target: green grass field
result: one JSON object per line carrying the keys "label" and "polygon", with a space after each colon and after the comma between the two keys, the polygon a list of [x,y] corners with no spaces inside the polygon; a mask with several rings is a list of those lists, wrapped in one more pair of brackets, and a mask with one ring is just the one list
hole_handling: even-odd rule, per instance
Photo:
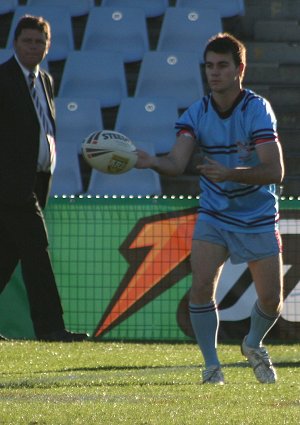
{"label": "green grass field", "polygon": [[53,343],[41,343],[33,342],[0,342],[0,424],[56,425],[75,424],[100,424],[161,425],[178,424],[182,425],[215,424],[265,424],[269,425],[300,424],[300,344],[267,346],[278,371],[278,383],[271,385],[258,384],[251,370],[242,356],[238,345],[219,345],[220,357],[223,363],[226,382],[225,386],[201,385],[200,376],[202,358],[195,344],[159,344],[103,343],[89,342],[65,344]]}

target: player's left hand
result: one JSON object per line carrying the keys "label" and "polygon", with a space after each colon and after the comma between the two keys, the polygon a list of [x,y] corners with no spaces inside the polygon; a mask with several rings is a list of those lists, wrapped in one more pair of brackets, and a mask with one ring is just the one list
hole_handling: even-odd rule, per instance
{"label": "player's left hand", "polygon": [[229,179],[228,178],[230,169],[229,168],[224,166],[218,162],[209,158],[205,157],[205,161],[204,164],[198,165],[197,168],[200,172],[202,174],[209,179],[214,182],[222,182]]}

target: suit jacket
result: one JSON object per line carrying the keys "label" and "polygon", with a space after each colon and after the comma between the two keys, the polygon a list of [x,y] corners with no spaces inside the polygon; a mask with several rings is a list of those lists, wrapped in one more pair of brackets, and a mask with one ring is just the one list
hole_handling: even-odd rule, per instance
{"label": "suit jacket", "polygon": [[[13,206],[22,206],[35,199],[36,195],[38,196],[41,206],[44,207],[49,193],[51,181],[51,177],[50,173],[43,176],[43,181],[38,184],[38,194],[36,194],[37,172],[37,166],[40,138],[40,126],[39,121],[23,72],[14,57],[13,57],[0,66],[0,203]],[[43,70],[40,70],[40,75],[45,94],[48,101],[49,113],[55,131],[55,113],[53,83],[51,76]]]}

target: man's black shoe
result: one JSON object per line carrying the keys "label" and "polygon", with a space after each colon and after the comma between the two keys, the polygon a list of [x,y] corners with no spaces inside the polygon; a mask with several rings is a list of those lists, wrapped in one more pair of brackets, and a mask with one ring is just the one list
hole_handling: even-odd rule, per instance
{"label": "man's black shoe", "polygon": [[7,338],[0,334],[0,341],[8,341],[8,338]]}
{"label": "man's black shoe", "polygon": [[62,330],[53,332],[48,334],[40,335],[37,339],[41,341],[50,342],[78,342],[83,341],[88,339],[88,334],[84,333],[77,333],[69,331],[65,329]]}

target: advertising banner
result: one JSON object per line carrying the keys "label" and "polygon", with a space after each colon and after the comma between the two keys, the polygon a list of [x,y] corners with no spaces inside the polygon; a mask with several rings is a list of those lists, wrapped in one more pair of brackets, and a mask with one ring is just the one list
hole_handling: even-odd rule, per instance
{"label": "advertising banner", "polygon": [[[197,214],[198,199],[178,197],[133,198],[92,198],[94,197],[51,199],[45,213],[50,238],[50,251],[65,312],[64,316],[67,327],[75,331],[88,331],[96,340],[161,341],[179,342],[192,340],[193,335],[187,309],[189,290],[191,283],[190,256],[193,229]],[[284,247],[284,258],[285,300],[282,315],[270,333],[268,338],[291,340],[300,339],[300,272],[299,249],[300,227],[300,200],[282,200],[280,228]],[[252,306],[256,298],[255,288],[247,264],[233,266],[228,259],[223,271],[217,294],[221,322],[219,336],[220,340],[240,339],[247,333]],[[19,268],[0,298],[0,333],[17,338],[34,338],[27,299]]]}

